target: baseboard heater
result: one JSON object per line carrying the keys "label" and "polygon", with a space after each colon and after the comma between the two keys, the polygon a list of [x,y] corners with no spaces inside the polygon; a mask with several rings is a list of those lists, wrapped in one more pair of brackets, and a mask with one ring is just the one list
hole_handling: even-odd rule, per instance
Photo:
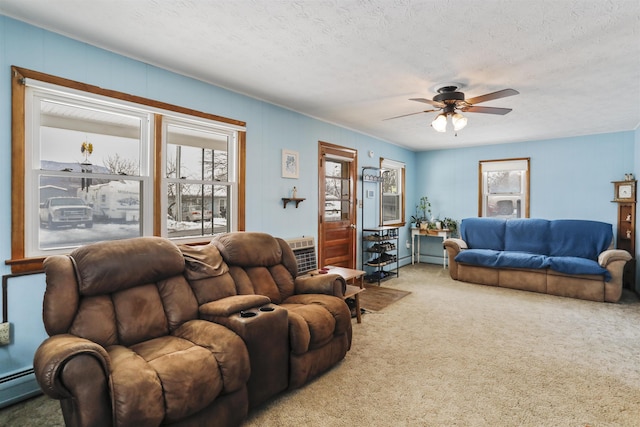
{"label": "baseboard heater", "polygon": [[34,373],[34,369],[27,369],[25,370],[1,377],[0,378],[0,384],[20,378]]}
{"label": "baseboard heater", "polygon": [[297,238],[285,239],[291,248],[296,258],[298,269],[298,274],[301,275],[313,270],[317,269],[317,262],[315,244],[314,238],[302,236]]}

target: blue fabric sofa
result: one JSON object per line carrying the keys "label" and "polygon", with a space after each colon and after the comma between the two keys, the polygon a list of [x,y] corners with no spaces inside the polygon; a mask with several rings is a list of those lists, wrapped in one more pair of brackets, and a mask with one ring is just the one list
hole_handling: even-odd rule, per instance
{"label": "blue fabric sofa", "polygon": [[461,221],[459,239],[447,239],[443,244],[448,253],[450,276],[456,280],[525,290],[596,301],[618,302],[622,293],[622,277],[624,266],[631,256],[628,252],[612,248],[613,236],[612,225],[597,221],[562,219],[558,220],[528,219],[468,218]]}

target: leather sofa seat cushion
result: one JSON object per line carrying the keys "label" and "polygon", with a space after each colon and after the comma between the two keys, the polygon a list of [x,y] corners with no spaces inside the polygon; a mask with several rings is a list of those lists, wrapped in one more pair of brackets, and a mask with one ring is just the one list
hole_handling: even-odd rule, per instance
{"label": "leather sofa seat cushion", "polygon": [[156,338],[128,347],[112,346],[107,349],[111,360],[111,385],[113,398],[115,425],[120,420],[127,420],[127,425],[136,425],[136,419],[143,425],[166,423],[183,419],[207,407],[221,394],[239,390],[249,378],[250,371],[248,354],[241,339],[222,326],[201,320],[192,320],[182,325],[174,335]]}
{"label": "leather sofa seat cushion", "polygon": [[291,350],[293,354],[303,354],[309,351],[322,347],[338,335],[346,333],[351,326],[351,315],[347,305],[343,301],[330,296],[318,294],[293,295],[280,305],[289,311],[289,325]]}
{"label": "leather sofa seat cushion", "polygon": [[335,321],[329,312],[320,306],[299,304],[284,304],[280,306],[287,309],[289,317],[290,342],[292,353],[297,354],[303,354],[311,350],[322,347],[332,339],[334,334]]}

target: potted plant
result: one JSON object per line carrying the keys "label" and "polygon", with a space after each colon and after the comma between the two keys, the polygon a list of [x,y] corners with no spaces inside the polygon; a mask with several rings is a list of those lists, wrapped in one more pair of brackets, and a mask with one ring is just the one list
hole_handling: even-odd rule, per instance
{"label": "potted plant", "polygon": [[426,229],[429,223],[429,219],[431,216],[431,204],[427,196],[422,196],[419,200],[419,202],[416,206],[416,215],[419,219],[421,229]]}
{"label": "potted plant", "polygon": [[452,236],[457,236],[458,226],[458,224],[456,220],[446,217],[442,220],[442,225],[443,229],[448,229],[450,232]]}

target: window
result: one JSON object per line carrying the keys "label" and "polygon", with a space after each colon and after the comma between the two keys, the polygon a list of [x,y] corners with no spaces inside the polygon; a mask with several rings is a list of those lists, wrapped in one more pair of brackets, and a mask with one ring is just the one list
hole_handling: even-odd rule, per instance
{"label": "window", "polygon": [[405,182],[405,167],[404,163],[382,158],[379,166],[384,170],[383,175],[381,205],[381,216],[383,225],[404,225],[405,211],[404,186]]}
{"label": "window", "polygon": [[25,243],[27,256],[34,256],[65,252],[74,247],[103,240],[135,237],[152,233],[145,219],[141,206],[150,206],[150,169],[147,155],[149,135],[150,114],[120,106],[116,107],[95,101],[62,94],[44,88],[27,86],[25,104],[26,133],[25,200]]}
{"label": "window", "polygon": [[233,178],[235,171],[228,166],[234,163],[234,132],[219,128],[177,120],[165,121],[166,147],[166,161],[165,166],[168,221],[166,234],[170,237],[187,237],[209,235],[231,231],[231,222],[227,216],[227,210],[231,200],[235,200],[236,184]]}
{"label": "window", "polygon": [[529,158],[524,159],[512,159],[483,161],[479,162],[480,183],[479,200],[479,216],[502,218],[529,218]]}
{"label": "window", "polygon": [[325,178],[324,221],[344,221],[350,219],[351,182],[350,177],[351,160],[325,158]]}
{"label": "window", "polygon": [[66,80],[13,67],[13,115],[24,120],[13,120],[12,226],[12,271],[17,272],[40,269],[42,259],[48,255],[66,253],[79,246],[99,241],[150,235],[160,235],[186,242],[197,242],[218,233],[244,229],[244,220],[238,213],[244,210],[241,183],[244,160],[244,123]]}

